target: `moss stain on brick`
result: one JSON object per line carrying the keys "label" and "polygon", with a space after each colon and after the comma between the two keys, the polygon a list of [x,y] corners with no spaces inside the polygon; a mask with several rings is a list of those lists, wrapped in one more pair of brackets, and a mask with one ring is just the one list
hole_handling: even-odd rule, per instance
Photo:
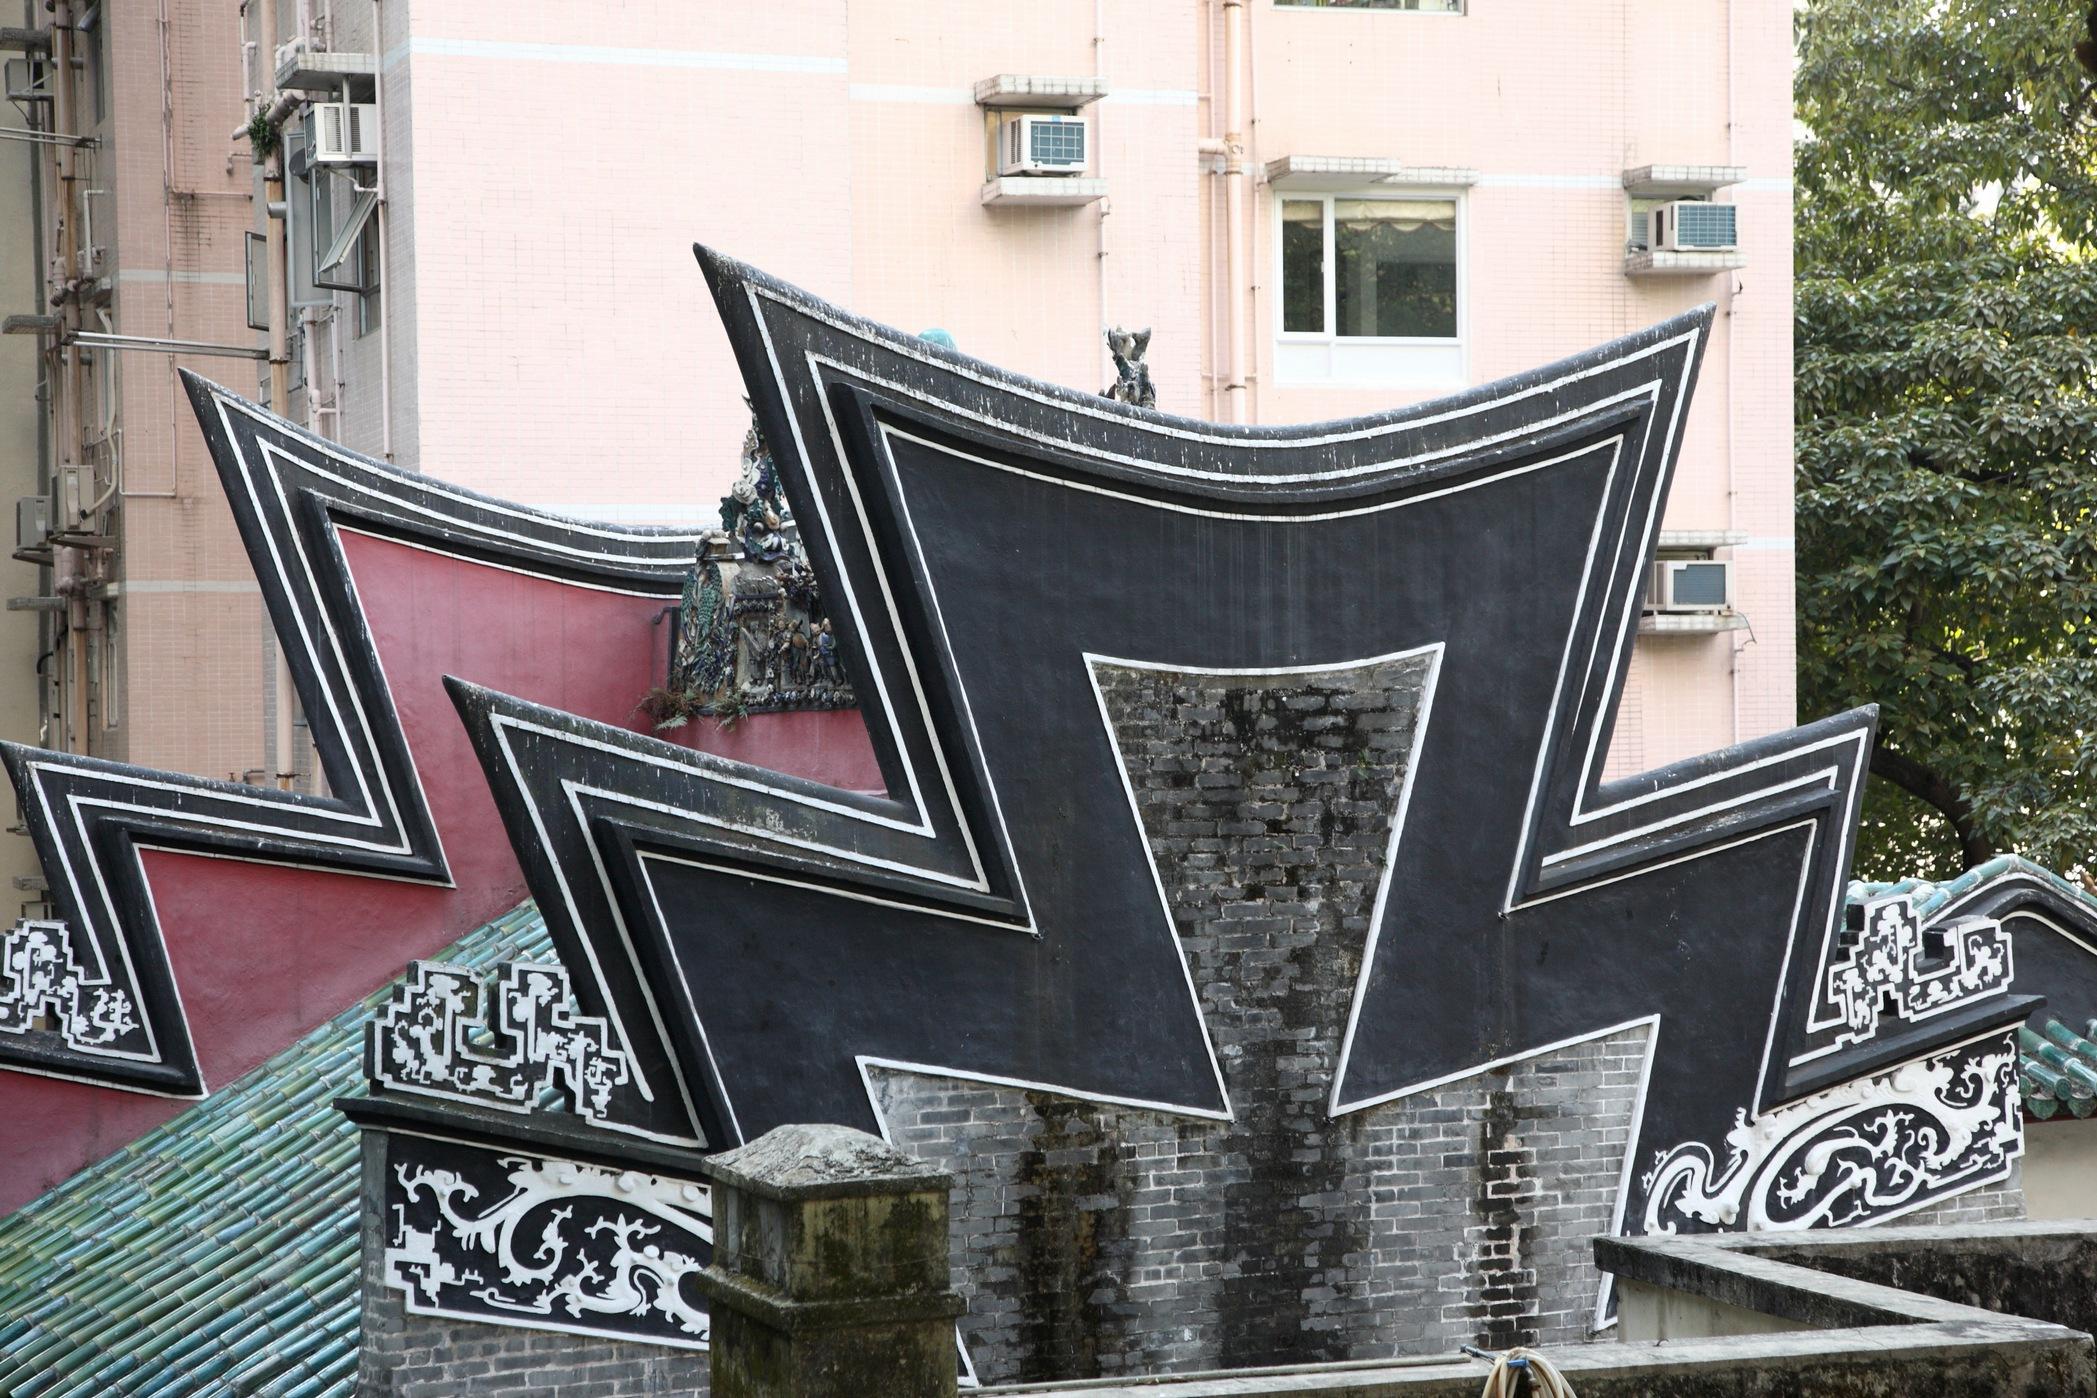
{"label": "moss stain on brick", "polygon": [[1127,1223],[1132,1177],[1096,1109],[1070,1099],[1029,1091],[1025,1098],[1037,1124],[1018,1160],[1017,1184],[1020,1197],[1016,1258],[1023,1317],[1021,1324],[1021,1380],[1077,1379],[1100,1376],[1102,1353],[1117,1353],[1122,1327],[1118,1306],[1126,1299]]}

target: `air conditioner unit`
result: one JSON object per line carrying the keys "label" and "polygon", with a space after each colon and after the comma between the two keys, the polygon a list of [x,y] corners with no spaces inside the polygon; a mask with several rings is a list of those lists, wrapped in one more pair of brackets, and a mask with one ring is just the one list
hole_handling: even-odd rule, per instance
{"label": "air conditioner unit", "polygon": [[1059,174],[1081,174],[1088,164],[1088,127],[1082,116],[1039,114],[1005,116],[1000,123],[998,141],[998,173],[1002,175]]}
{"label": "air conditioner unit", "polygon": [[306,150],[312,163],[333,165],[374,165],[378,158],[378,109],[376,104],[345,102],[317,102],[308,109]]}
{"label": "air conditioner unit", "polygon": [[1731,204],[1691,200],[1680,200],[1657,206],[1648,213],[1648,248],[1661,251],[1729,251],[1737,248],[1737,207]]}
{"label": "air conditioner unit", "polygon": [[17,498],[17,549],[37,548],[47,542],[50,532],[50,498],[44,494]]}
{"label": "air conditioner unit", "polygon": [[92,499],[92,466],[80,463],[60,463],[54,474],[54,493],[51,526],[55,531],[78,530],[85,521],[87,503]]}
{"label": "air conditioner unit", "polygon": [[1708,559],[1664,559],[1652,564],[1646,600],[1647,609],[1663,613],[1718,612],[1732,608],[1731,561]]}

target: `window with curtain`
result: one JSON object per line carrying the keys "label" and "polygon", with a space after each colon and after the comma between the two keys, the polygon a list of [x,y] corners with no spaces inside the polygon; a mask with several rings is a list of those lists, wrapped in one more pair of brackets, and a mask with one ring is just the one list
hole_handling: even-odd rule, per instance
{"label": "window with curtain", "polygon": [[1285,333],[1371,339],[1455,339],[1459,337],[1458,206],[1453,196],[1401,198],[1332,197],[1283,199],[1281,205],[1282,328]]}

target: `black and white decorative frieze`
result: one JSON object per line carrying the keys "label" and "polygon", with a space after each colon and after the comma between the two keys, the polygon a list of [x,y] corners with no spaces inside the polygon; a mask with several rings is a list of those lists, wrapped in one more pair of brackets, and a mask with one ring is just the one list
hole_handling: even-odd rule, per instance
{"label": "black and white decorative frieze", "polygon": [[1879,1221],[2006,1176],[2023,1143],[2014,1046],[1999,1033],[1871,1077],[1858,1079],[1752,1118],[1744,1111],[1727,1140],[1723,1165],[1703,1143],[1692,1142],[1659,1154],[1642,1179],[1646,1200],[1643,1232],[1792,1229]]}
{"label": "black and white decorative frieze", "polygon": [[[1649,1025],[1651,1054],[1633,1158],[1726,1132],[1884,1062],[1880,1044],[1836,1046],[1818,1022],[1843,925],[1848,861],[1875,721],[1864,709],[1628,778],[1602,773],[1709,312],[1701,310],[1536,372],[1383,417],[1304,426],[1219,429],[1023,379],[853,317],[737,263],[705,253],[705,266],[846,658],[887,789],[869,794],[776,777],[469,685],[452,686],[548,924],[585,946],[623,1040],[677,1063],[708,1141],[745,1141],[780,1123],[821,1119],[878,1129],[868,1075],[897,1069],[1244,1126],[1257,1106],[1231,1083],[1163,889],[1195,877],[1297,906],[1290,877],[1255,878],[1223,844],[1189,850],[1180,870],[1154,869],[1122,761],[1113,702],[1130,673],[1244,678],[1285,690],[1275,724],[1304,713],[1335,674],[1401,659],[1420,669],[1415,756],[1376,817],[1388,834],[1367,908],[1313,934],[1319,956],[1360,958],[1316,1032],[1333,1034],[1321,1110],[1337,1120],[1512,1063]],[[1968,1039],[2003,1006],[1958,1004],[1899,1050],[1905,1058]],[[1635,1230],[1647,1215],[1645,1175],[1627,1168],[1618,1222]],[[1321,740],[1377,766],[1336,718]]]}
{"label": "black and white decorative frieze", "polygon": [[693,1279],[711,1260],[710,1190],[701,1183],[565,1160],[515,1154],[417,1136],[391,1134],[386,1149],[384,1277],[415,1313],[703,1348],[709,1336],[708,1314]]}
{"label": "black and white decorative frieze", "polygon": [[1890,1013],[1910,1022],[1933,1016],[1978,998],[2005,993],[2013,980],[2013,946],[2000,920],[1970,916],[1926,925],[1912,895],[1871,900],[1860,907],[1861,926],[1845,956],[1828,970],[1828,994],[1840,1010],[1844,1027],[1838,1043],[1860,1043],[1878,1034],[1882,1015]]}
{"label": "black and white decorative frieze", "polygon": [[75,956],[68,925],[61,921],[24,919],[0,938],[0,1034],[21,1035],[35,1033],[59,1035],[70,1050],[87,1054],[120,1056],[139,1052],[140,1021],[129,995],[81,965]]}
{"label": "black and white decorative frieze", "polygon": [[367,1074],[379,1088],[475,1103],[515,1112],[530,1111],[550,1089],[563,1093],[576,1114],[600,1123],[612,1113],[616,1091],[632,1082],[630,1067],[603,1019],[578,1013],[567,973],[561,966],[511,961],[498,968],[485,992],[473,971],[440,963],[416,961],[367,1029]]}
{"label": "black and white decorative frieze", "polygon": [[[1103,686],[1125,672],[1261,677],[1282,688],[1405,657],[1422,669],[1416,759],[1378,817],[1389,834],[1368,906],[1346,926],[1317,932],[1320,955],[1360,957],[1330,1014],[1334,1059],[1319,1089],[1326,1116],[1340,1119],[1499,1066],[1655,1024],[1638,1150],[1724,1135],[1732,1121],[1804,1094],[1790,1078],[1838,923],[1874,717],[1864,709],[1632,778],[1604,780],[1609,734],[1709,314],[1699,311],[1534,373],[1383,417],[1308,426],[1217,428],[1026,380],[851,316],[725,258],[703,259],[847,661],[887,790],[868,794],[781,778],[459,682],[452,687],[548,924],[587,944],[622,1038],[677,1062],[710,1142],[745,1141],[777,1124],[820,1119],[878,1129],[866,1075],[892,1067],[1213,1121],[1251,1121],[1224,1069],[1161,888],[1187,871],[1153,870]],[[1636,1174],[1626,1180],[1624,1219],[1644,1217]],[[1248,870],[1217,864],[1202,876],[1245,887]]]}

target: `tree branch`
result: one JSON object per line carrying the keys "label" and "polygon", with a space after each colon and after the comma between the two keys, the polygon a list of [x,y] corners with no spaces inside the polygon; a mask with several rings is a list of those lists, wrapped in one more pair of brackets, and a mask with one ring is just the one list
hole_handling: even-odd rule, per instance
{"label": "tree branch", "polygon": [[1996,854],[1993,843],[1977,826],[1970,803],[1957,787],[1931,769],[1909,757],[1880,745],[1874,748],[1870,764],[1872,774],[1887,780],[1937,810],[1949,824],[1960,847],[1960,854],[1966,868],[1973,868]]}

